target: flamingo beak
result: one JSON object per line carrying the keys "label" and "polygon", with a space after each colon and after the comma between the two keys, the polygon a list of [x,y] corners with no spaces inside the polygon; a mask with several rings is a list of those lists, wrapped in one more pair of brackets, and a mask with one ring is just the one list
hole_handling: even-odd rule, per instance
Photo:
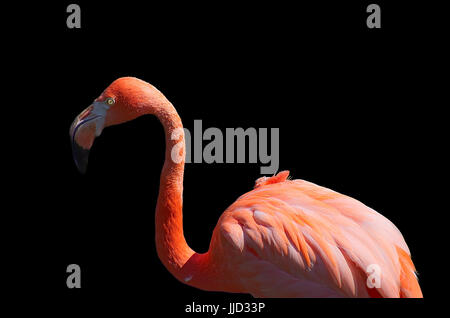
{"label": "flamingo beak", "polygon": [[78,169],[83,174],[86,172],[88,161],[89,152],[93,144],[95,138],[101,134],[104,126],[106,108],[99,102],[95,102],[87,108],[76,117],[70,128],[70,135],[72,147],[73,158]]}

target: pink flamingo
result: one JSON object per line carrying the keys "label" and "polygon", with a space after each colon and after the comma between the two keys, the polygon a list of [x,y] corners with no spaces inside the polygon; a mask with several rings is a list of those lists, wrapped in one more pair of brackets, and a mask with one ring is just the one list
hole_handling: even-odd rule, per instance
{"label": "pink flamingo", "polygon": [[185,148],[178,147],[181,160],[172,160],[172,149],[178,144],[184,145],[181,120],[172,104],[155,87],[137,78],[125,77],[116,80],[84,111],[74,121],[70,130],[75,161],[80,171],[85,173],[88,153],[93,143],[95,136],[99,136],[103,128],[132,120],[142,115],[151,114],[157,116],[164,127],[166,143],[165,162],[161,173],[159,194],[156,209],[156,244],[158,256],[167,269],[181,282],[205,290],[238,293],[249,293],[256,297],[423,297],[407,245],[398,229],[385,217],[355,199],[303,180],[288,180],[289,171],[283,171],[270,178],[262,177],[257,180],[254,189],[238,198],[221,216],[214,231],[208,252],[202,254],[194,252],[187,244],[183,234],[182,211],[182,200]]}

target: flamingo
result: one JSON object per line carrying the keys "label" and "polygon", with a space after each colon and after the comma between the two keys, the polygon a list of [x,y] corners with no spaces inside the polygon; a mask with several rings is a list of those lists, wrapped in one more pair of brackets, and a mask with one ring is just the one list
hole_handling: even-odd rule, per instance
{"label": "flamingo", "polygon": [[[164,165],[161,173],[155,220],[156,230],[156,246],[158,257],[170,273],[181,282],[206,291],[221,291],[233,293],[248,293],[255,297],[342,297],[423,298],[408,246],[398,228],[382,215],[353,198],[304,180],[290,180],[288,171],[283,171],[271,177],[262,177],[256,180],[254,189],[240,196],[221,216],[213,232],[209,250],[205,253],[197,253],[188,246],[183,233],[182,204],[185,146],[181,120],[175,108],[162,93],[149,83],[133,77],[124,77],[116,80],[86,109],[76,117],[70,129],[74,160],[80,172],[85,173],[89,151],[96,136],[100,135],[104,127],[120,124],[147,114],[155,115],[164,127],[166,147]],[[172,160],[173,149],[177,149],[182,160]],[[377,277],[368,269],[378,267]],[[369,284],[378,278],[378,284]]]}

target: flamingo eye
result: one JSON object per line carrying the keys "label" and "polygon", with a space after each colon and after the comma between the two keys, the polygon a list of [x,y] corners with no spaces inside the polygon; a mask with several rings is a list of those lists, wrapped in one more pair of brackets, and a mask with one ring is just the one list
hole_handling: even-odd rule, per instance
{"label": "flamingo eye", "polygon": [[107,98],[105,102],[106,102],[106,104],[110,105],[114,105],[115,104],[115,100],[112,98]]}

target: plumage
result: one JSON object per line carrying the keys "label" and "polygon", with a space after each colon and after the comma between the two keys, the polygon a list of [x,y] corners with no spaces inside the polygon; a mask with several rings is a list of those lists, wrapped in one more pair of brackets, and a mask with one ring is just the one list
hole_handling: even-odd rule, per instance
{"label": "plumage", "polygon": [[[256,180],[254,189],[238,198],[221,216],[213,233],[208,253],[200,254],[191,250],[184,239],[182,221],[182,190],[184,167],[184,160],[176,162],[170,158],[174,145],[185,139],[182,133],[173,138],[173,132],[183,126],[173,105],[154,86],[135,78],[121,78],[112,83],[95,102],[100,104],[111,98],[115,101],[103,120],[105,127],[133,119],[141,115],[150,114],[156,115],[164,126],[166,135],[166,160],[161,174],[160,189],[156,211],[156,244],[159,257],[168,270],[181,282],[206,290],[249,293],[256,297],[422,297],[409,250],[400,232],[388,219],[355,199],[303,180],[290,180],[288,171],[283,171],[272,177],[263,177]],[[82,141],[104,127],[97,127],[101,121],[91,121],[84,129],[78,116],[71,129],[71,138],[77,147],[86,148]],[[379,269],[379,286],[373,287],[370,283],[374,269]],[[89,118],[90,114],[85,111],[81,116]],[[179,150],[184,159],[184,147]]]}
{"label": "plumage", "polygon": [[[405,274],[411,281],[411,286],[401,286],[401,276],[404,259],[410,265],[409,250],[397,228],[385,217],[354,199],[303,180],[286,180],[288,172],[282,172],[266,181],[262,184],[258,181],[255,189],[243,195],[224,212],[213,234],[213,241],[229,252],[229,262],[234,263],[228,266],[239,277],[243,289],[255,296],[280,297],[330,296],[339,297],[370,297],[366,282],[367,276],[366,271],[370,264],[378,264],[382,270],[382,285],[375,290],[383,297],[397,297],[414,291],[416,296],[420,296],[413,268],[407,268]],[[269,282],[267,288],[261,288],[270,271],[270,281],[285,282],[280,284],[293,288],[282,288]],[[307,291],[302,286],[306,285],[311,286]],[[217,262],[223,257],[219,252]],[[327,286],[326,291],[322,290],[323,285]],[[261,271],[253,271],[256,266]]]}

